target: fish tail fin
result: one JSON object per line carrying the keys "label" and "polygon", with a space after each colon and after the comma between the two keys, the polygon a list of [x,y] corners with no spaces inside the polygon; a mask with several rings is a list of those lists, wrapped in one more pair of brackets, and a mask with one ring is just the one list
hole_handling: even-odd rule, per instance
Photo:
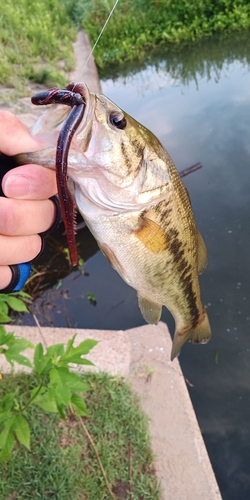
{"label": "fish tail fin", "polygon": [[181,331],[176,331],[174,336],[172,349],[171,354],[171,361],[180,354],[181,349],[185,342],[200,343],[204,344],[208,342],[211,336],[211,330],[207,314],[205,310],[203,311],[202,317],[196,327],[189,330]]}

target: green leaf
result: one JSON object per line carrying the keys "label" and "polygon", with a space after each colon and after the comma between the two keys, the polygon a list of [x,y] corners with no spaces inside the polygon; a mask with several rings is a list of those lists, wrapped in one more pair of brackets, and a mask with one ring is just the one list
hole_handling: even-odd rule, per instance
{"label": "green leaf", "polygon": [[72,338],[68,340],[66,347],[65,354],[67,354],[69,352],[73,345],[77,334],[74,334]]}
{"label": "green leaf", "polygon": [[100,342],[93,339],[86,339],[86,340],[82,342],[75,348],[78,351],[76,352],[81,352],[82,355],[86,355]]}
{"label": "green leaf", "polygon": [[16,416],[12,414],[12,415],[9,419],[5,421],[4,428],[4,429],[0,434],[0,461],[2,461],[10,456],[12,450],[14,445],[14,436],[13,427],[15,420]]}
{"label": "green leaf", "polygon": [[8,315],[8,306],[6,302],[7,301],[3,302],[0,305],[0,311],[3,315],[4,314]]}
{"label": "green leaf", "polygon": [[68,406],[70,401],[71,395],[71,391],[65,381],[68,370],[68,368],[53,368],[50,372],[50,382],[49,386],[54,390],[57,405],[64,405]]}
{"label": "green leaf", "polygon": [[10,317],[9,316],[5,314],[0,311],[0,323],[7,323],[12,321]]}
{"label": "green leaf", "polygon": [[95,294],[93,294],[89,292],[87,293],[87,297],[91,304],[95,306],[97,303],[96,299],[94,295]]}
{"label": "green leaf", "polygon": [[46,353],[44,356],[43,351],[43,347],[41,343],[38,343],[35,349],[34,356],[34,364],[35,372],[40,375],[43,374],[43,375],[49,372],[53,365],[51,356]]}
{"label": "green leaf", "polygon": [[[92,348],[93,349],[98,343],[99,342],[92,339],[86,339],[86,340],[82,342],[76,347],[73,346],[71,341],[71,345],[68,341],[68,344],[65,353],[61,356],[59,365],[61,363],[74,363],[82,365],[86,364],[94,366],[92,362],[88,360],[82,359],[81,356],[88,354]],[[72,340],[74,341],[75,335],[74,337]]]}
{"label": "green leaf", "polygon": [[13,343],[14,339],[14,332],[11,332],[7,333],[5,329],[2,327],[1,326],[0,335],[0,345],[8,345],[12,343]]}
{"label": "green leaf", "polygon": [[95,366],[94,363],[89,360],[85,358],[80,358],[80,362],[77,357],[76,359],[75,357],[75,360],[72,360],[69,362],[81,365]]}
{"label": "green leaf", "polygon": [[11,308],[15,311],[20,312],[29,312],[27,308],[25,303],[20,299],[16,297],[10,295],[6,300],[6,301]]}
{"label": "green leaf", "polygon": [[14,424],[14,428],[16,436],[19,442],[25,446],[29,451],[30,449],[30,428],[28,423],[26,419],[21,415],[16,415],[15,421]]}
{"label": "green leaf", "polygon": [[51,413],[59,413],[57,405],[55,399],[53,398],[52,400],[46,399],[45,399],[41,401],[36,403],[42,410]]}
{"label": "green leaf", "polygon": [[65,414],[63,410],[63,403],[61,399],[60,394],[57,394],[57,387],[56,389],[52,388],[51,391],[51,392],[54,397],[55,402],[57,407],[57,411],[58,411],[61,417],[61,418],[65,419]]}
{"label": "green leaf", "polygon": [[31,295],[23,291],[17,291],[19,292],[15,292],[11,295],[15,296],[18,295],[20,297],[27,298],[25,299],[30,299],[32,298]]}
{"label": "green leaf", "polygon": [[14,361],[22,365],[32,368],[33,366],[27,357],[20,354],[20,352],[25,350],[28,348],[34,347],[32,343],[26,339],[22,338],[18,338],[14,337],[11,341],[12,342],[8,342],[9,347],[8,348],[4,353],[7,361],[13,366]]}
{"label": "green leaf", "polygon": [[[5,395],[0,402],[0,413],[6,411],[11,409],[13,404],[13,401],[16,395],[15,392],[13,392]],[[1,413],[0,414],[0,418],[1,417]]]}
{"label": "green leaf", "polygon": [[68,368],[66,367],[57,367],[53,369],[52,369],[50,373],[50,377],[51,383],[54,387],[56,385],[60,385],[63,387],[67,386],[73,393],[73,391],[80,392],[85,392],[89,389],[87,385],[83,380],[81,376],[75,373],[70,372]]}
{"label": "green leaf", "polygon": [[14,334],[11,334],[11,341],[8,341],[9,349],[13,352],[20,352],[27,349],[28,348],[34,348],[34,347],[33,343],[26,339],[22,337],[15,337]]}
{"label": "green leaf", "polygon": [[21,365],[31,368],[33,368],[33,366],[29,359],[27,357],[20,354],[16,354],[14,357],[13,355],[11,360],[9,360],[7,355],[8,351],[7,350],[6,357],[7,361],[13,366],[13,360]]}
{"label": "green leaf", "polygon": [[[6,438],[5,443],[3,447],[0,452],[0,462],[5,460],[9,458],[10,456],[15,443],[14,434],[12,430],[10,430],[7,435]],[[0,434],[0,438],[1,440],[1,436]]]}
{"label": "green leaf", "polygon": [[61,386],[56,386],[54,390],[55,392],[55,397],[58,409],[59,409],[58,405],[61,407],[65,405],[66,406],[68,407],[71,400],[71,393],[70,389],[66,386],[65,387]]}
{"label": "green leaf", "polygon": [[0,326],[0,345],[4,344],[4,339],[6,335],[6,331],[4,327],[1,324]]}
{"label": "green leaf", "polygon": [[7,411],[3,412],[1,410],[0,415],[0,424],[4,424],[2,423],[5,422],[7,420],[9,420],[12,415],[12,412],[11,411]]}
{"label": "green leaf", "polygon": [[38,343],[35,348],[33,360],[35,372],[38,374],[40,374],[42,370],[43,366],[43,347],[41,343]]}
{"label": "green leaf", "polygon": [[[45,411],[53,413],[58,413],[57,403],[56,405],[54,390],[52,389],[47,390],[47,388],[46,387],[42,387],[41,392],[38,393],[37,396],[31,403],[36,405],[43,409]],[[36,388],[32,390],[31,396],[33,397],[35,389],[37,392],[37,388]]]}
{"label": "green leaf", "polygon": [[54,344],[48,347],[47,350],[46,355],[52,358],[56,358],[60,356],[64,353],[64,344],[62,343],[58,344]]}
{"label": "green leaf", "polygon": [[58,359],[64,352],[64,344],[60,343],[61,344],[54,344],[48,347],[46,352],[47,353],[43,354],[43,347],[40,342],[36,347],[34,354],[34,364],[35,370],[37,374],[44,374],[48,373],[54,364],[58,365]]}
{"label": "green leaf", "polygon": [[79,416],[88,416],[87,408],[85,403],[83,399],[78,395],[74,395],[76,394],[72,395],[71,400],[72,405],[76,408],[76,414]]}
{"label": "green leaf", "polygon": [[[8,297],[8,295],[6,294],[0,294],[0,304],[2,302],[6,302],[6,301]],[[0,306],[1,308],[1,304]]]}
{"label": "green leaf", "polygon": [[30,404],[35,404],[35,403],[47,390],[47,388],[48,387],[39,385],[33,388],[30,394]]}

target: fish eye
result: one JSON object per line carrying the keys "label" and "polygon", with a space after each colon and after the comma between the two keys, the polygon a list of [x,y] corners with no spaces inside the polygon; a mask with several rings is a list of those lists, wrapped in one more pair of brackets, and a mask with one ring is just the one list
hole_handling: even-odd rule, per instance
{"label": "fish eye", "polygon": [[113,111],[110,115],[109,119],[111,124],[117,128],[120,129],[125,129],[127,123],[126,119],[122,113],[114,112]]}

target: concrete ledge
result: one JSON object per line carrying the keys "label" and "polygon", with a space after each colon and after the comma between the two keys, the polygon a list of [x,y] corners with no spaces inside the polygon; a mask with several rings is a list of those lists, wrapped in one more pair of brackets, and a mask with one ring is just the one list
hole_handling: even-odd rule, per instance
{"label": "concrete ledge", "polygon": [[[150,430],[153,452],[156,458],[156,473],[161,483],[163,492],[162,500],[220,500],[221,496],[214,475],[190,399],[178,360],[169,361],[172,342],[167,326],[162,322],[156,328],[148,325],[126,331],[110,331],[52,328],[42,328],[42,336],[37,327],[15,326],[6,326],[7,331],[15,331],[16,335],[25,337],[35,344],[42,342],[44,337],[47,346],[55,343],[66,342],[77,332],[76,344],[87,338],[92,338],[100,341],[88,357],[96,365],[95,370],[108,372],[113,375],[121,375],[130,381],[135,392],[139,395],[143,409],[150,419]],[[1,368],[3,373],[9,371],[9,364],[2,364]],[[27,350],[26,354],[31,357],[33,350]]]}
{"label": "concrete ledge", "polygon": [[[128,376],[130,371],[130,361],[131,355],[130,351],[131,347],[129,337],[125,331],[111,331],[74,329],[42,327],[40,332],[37,327],[4,325],[7,332],[15,331],[16,336],[24,337],[35,345],[41,342],[45,348],[53,344],[60,343],[67,343],[73,335],[77,334],[75,345],[79,344],[83,341],[89,338],[100,341],[89,356],[85,356],[95,364],[95,367],[87,367],[87,371],[97,371],[106,372],[112,375]],[[3,373],[10,373],[10,364],[0,358],[0,368]],[[25,354],[29,359],[33,361],[33,349],[26,349]],[[31,370],[16,364],[16,369],[28,372]],[[82,371],[86,370],[85,365],[77,368]]]}
{"label": "concrete ledge", "polygon": [[152,440],[152,449],[156,457],[156,470],[163,489],[162,500],[217,500],[221,499],[220,493],[187,389],[186,384],[178,360],[170,361],[172,342],[167,326],[161,322],[157,327],[145,326],[127,331],[131,342],[131,361],[129,378],[133,388],[140,396],[142,407],[150,419],[150,432]]}

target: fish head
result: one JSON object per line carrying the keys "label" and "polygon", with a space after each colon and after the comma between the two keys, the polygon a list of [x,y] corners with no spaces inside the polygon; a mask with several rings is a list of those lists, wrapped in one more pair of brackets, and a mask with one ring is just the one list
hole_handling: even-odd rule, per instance
{"label": "fish head", "polygon": [[[171,183],[169,166],[171,159],[158,140],[151,132],[125,112],[104,95],[91,93],[85,83],[70,84],[81,87],[81,93],[86,103],[82,120],[73,136],[68,156],[68,175],[74,182],[77,205],[82,213],[81,204],[94,204],[99,210],[115,212],[142,209],[157,203],[166,197],[166,193],[171,189]],[[51,147],[35,153],[30,153],[29,161],[49,167],[55,168],[56,144],[60,130],[70,111],[69,107],[54,104],[44,114],[35,125],[32,131],[33,135],[38,135],[49,143]]]}
{"label": "fish head", "polygon": [[74,182],[76,199],[80,211],[83,203],[86,210],[87,205],[94,204],[96,208],[105,212],[120,212],[134,210],[140,210],[150,205],[155,204],[164,199],[171,185],[169,170],[167,164],[170,159],[158,140],[152,133],[105,96],[100,94],[92,94],[84,84],[83,91],[86,107],[86,111],[79,127],[74,136],[68,162],[68,173]]}

